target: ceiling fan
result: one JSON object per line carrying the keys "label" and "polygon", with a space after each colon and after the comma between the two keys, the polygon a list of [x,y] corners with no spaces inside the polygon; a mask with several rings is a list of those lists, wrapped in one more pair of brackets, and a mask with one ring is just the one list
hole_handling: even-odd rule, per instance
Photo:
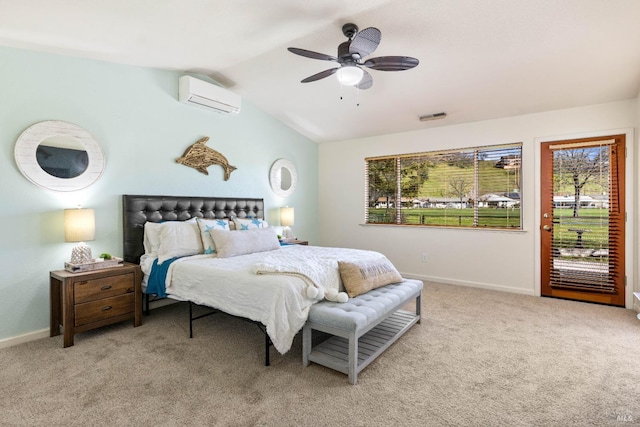
{"label": "ceiling fan", "polygon": [[381,31],[373,27],[366,28],[358,32],[358,26],[352,23],[348,23],[342,26],[342,32],[349,39],[338,46],[337,57],[294,47],[288,47],[289,51],[295,54],[314,59],[337,62],[340,66],[328,69],[303,79],[302,83],[313,82],[329,76],[335,73],[341,84],[354,86],[360,89],[369,89],[373,83],[372,76],[362,67],[382,71],[401,71],[416,67],[419,63],[418,59],[405,56],[385,56],[372,58],[364,60],[366,56],[370,55],[379,45],[381,38]]}

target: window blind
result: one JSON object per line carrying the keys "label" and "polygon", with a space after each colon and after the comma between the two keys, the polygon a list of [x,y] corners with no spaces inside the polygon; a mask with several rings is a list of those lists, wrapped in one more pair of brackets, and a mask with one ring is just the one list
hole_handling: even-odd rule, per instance
{"label": "window blind", "polygon": [[365,162],[365,222],[369,224],[395,224],[404,225],[499,228],[521,228],[521,167],[522,143],[500,145],[366,158]]}
{"label": "window blind", "polygon": [[623,259],[624,239],[623,227],[624,223],[624,211],[620,185],[620,147],[614,145],[615,140],[569,145],[559,144],[551,147],[553,151],[553,181],[552,204],[554,209],[551,260],[550,283],[553,288],[606,293],[616,293]]}

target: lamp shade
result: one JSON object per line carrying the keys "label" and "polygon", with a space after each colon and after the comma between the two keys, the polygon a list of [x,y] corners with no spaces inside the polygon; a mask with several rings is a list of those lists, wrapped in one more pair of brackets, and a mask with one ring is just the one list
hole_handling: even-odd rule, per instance
{"label": "lamp shade", "polygon": [[68,242],[76,242],[91,241],[95,239],[95,217],[93,209],[64,209],[64,219],[65,241]]}
{"label": "lamp shade", "polygon": [[282,226],[289,227],[294,225],[294,208],[292,207],[284,207],[280,208],[280,222]]}
{"label": "lamp shade", "polygon": [[344,85],[355,85],[359,83],[362,79],[364,72],[361,68],[351,65],[343,66],[336,72],[337,79],[340,83]]}

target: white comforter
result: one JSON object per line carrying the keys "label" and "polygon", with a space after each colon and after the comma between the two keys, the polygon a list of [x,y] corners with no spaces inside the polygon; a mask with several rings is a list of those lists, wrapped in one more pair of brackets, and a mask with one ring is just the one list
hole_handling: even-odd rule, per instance
{"label": "white comforter", "polygon": [[[276,348],[282,355],[290,349],[294,337],[306,321],[309,309],[316,299],[307,298],[308,281],[298,275],[284,274],[256,274],[256,266],[265,264],[274,265],[290,265],[289,260],[294,259],[308,263],[311,278],[325,278],[329,283],[318,285],[332,287],[339,286],[338,260],[349,261],[380,258],[384,256],[377,252],[343,248],[329,248],[312,246],[290,245],[276,250],[226,258],[217,258],[210,255],[198,255],[179,259],[170,266],[166,283],[167,294],[171,297],[213,307],[233,315],[244,317],[265,324],[267,333]],[[146,274],[149,274],[151,262],[147,261],[141,263]],[[317,264],[322,264],[324,272],[318,271]],[[320,263],[310,264],[318,259]],[[302,272],[306,267],[300,266]]]}

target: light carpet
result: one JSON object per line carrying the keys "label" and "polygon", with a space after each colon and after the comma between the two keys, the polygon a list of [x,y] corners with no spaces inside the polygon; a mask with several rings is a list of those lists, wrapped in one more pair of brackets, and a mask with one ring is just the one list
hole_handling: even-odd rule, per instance
{"label": "light carpet", "polygon": [[153,310],[141,327],[133,328],[131,321],[75,335],[75,346],[62,349],[62,337],[47,338],[0,350],[0,426],[183,426],[616,426],[640,424],[640,323],[632,310],[563,300],[535,297],[434,283],[425,283],[422,323],[415,326],[358,376],[358,384],[350,386],[345,375],[317,365],[302,367],[300,335],[296,339],[290,352],[283,356],[271,349],[271,367],[263,366],[264,337],[257,326],[221,313],[194,322],[194,339],[188,339],[188,306],[182,302]]}

